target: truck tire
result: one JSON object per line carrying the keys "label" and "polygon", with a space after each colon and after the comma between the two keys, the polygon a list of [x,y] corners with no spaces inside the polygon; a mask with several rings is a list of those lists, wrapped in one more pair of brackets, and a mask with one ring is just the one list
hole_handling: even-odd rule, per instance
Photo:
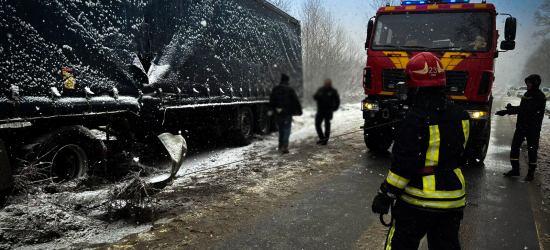
{"label": "truck tire", "polygon": [[53,182],[58,183],[68,181],[80,177],[85,176],[88,170],[88,158],[83,148],[78,145],[79,143],[78,141],[75,145],[74,142],[60,144],[53,152],[52,151],[53,155],[51,159],[51,163],[49,175]]}
{"label": "truck tire", "polygon": [[268,108],[264,105],[260,105],[256,110],[254,117],[254,129],[257,134],[264,135],[269,133],[270,132],[271,122],[270,116],[268,116]]}
{"label": "truck tire", "polygon": [[237,120],[238,124],[238,129],[230,132],[230,136],[231,144],[238,146],[244,146],[250,144],[254,126],[253,114],[250,108],[245,106],[239,108]]}
{"label": "truck tire", "polygon": [[42,147],[41,151],[45,156],[45,161],[51,163],[48,173],[52,182],[58,183],[68,181],[76,178],[85,176],[91,167],[104,166],[105,160],[105,145],[91,134],[89,130],[82,126],[66,126],[53,131],[46,135]]}
{"label": "truck tire", "polygon": [[479,131],[472,131],[475,133],[470,134],[470,138],[476,138],[469,141],[466,147],[466,149],[459,162],[464,165],[472,165],[483,164],[487,154],[490,141],[491,121],[489,116],[488,123],[483,130]]}
{"label": "truck tire", "polygon": [[[372,151],[379,152],[383,152],[387,151],[391,146],[393,142],[391,135],[392,131],[385,128],[374,128],[376,129],[365,130],[364,134],[364,138],[365,144],[368,149]],[[365,127],[369,127],[366,124]]]}

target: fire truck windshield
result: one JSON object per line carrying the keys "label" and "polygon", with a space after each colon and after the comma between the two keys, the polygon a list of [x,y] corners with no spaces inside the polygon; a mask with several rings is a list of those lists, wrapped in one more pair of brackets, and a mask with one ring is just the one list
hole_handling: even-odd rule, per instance
{"label": "fire truck windshield", "polygon": [[373,40],[371,49],[378,51],[384,50],[401,51],[439,51],[490,52],[492,43],[491,44],[493,21],[491,12],[454,12],[412,13],[408,13],[400,13],[382,14],[378,16],[373,35]]}

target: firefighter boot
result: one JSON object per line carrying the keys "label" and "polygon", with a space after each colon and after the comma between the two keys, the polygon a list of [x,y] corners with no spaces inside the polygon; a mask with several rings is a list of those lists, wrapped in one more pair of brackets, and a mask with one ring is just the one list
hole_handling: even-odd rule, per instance
{"label": "firefighter boot", "polygon": [[534,173],[536,169],[536,162],[535,164],[531,163],[529,163],[529,168],[528,173],[524,180],[526,181],[530,181],[534,180]]}
{"label": "firefighter boot", "polygon": [[288,150],[289,145],[287,144],[282,144],[282,148],[281,149],[283,154],[288,154],[289,152],[289,148]]}
{"label": "firefighter boot", "polygon": [[509,177],[518,176],[520,175],[519,166],[519,160],[515,160],[515,159],[510,161],[512,166],[512,170],[511,170],[506,173],[504,173],[504,176]]}

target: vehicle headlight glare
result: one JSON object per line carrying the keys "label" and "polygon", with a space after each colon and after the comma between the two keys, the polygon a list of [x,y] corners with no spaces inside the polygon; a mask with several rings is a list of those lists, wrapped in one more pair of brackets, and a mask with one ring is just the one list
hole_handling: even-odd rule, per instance
{"label": "vehicle headlight glare", "polygon": [[470,111],[472,112],[468,112],[470,113],[470,117],[476,119],[486,119],[487,113],[488,112],[478,111]]}

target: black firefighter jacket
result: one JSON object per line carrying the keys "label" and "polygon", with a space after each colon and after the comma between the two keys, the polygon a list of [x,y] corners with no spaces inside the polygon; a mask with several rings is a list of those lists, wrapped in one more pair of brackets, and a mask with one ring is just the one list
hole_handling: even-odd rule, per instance
{"label": "black firefighter jacket", "polygon": [[320,87],[316,93],[313,97],[315,101],[317,101],[318,112],[321,113],[331,113],[335,111],[339,108],[340,104],[340,100],[339,95],[336,89],[332,88]]}
{"label": "black firefighter jacket", "polygon": [[296,93],[294,89],[287,84],[279,84],[273,88],[272,92],[270,96],[270,107],[274,114],[280,116],[298,116],[302,114],[302,108],[300,102]]}
{"label": "black firefighter jacket", "polygon": [[465,206],[465,185],[464,178],[458,164],[458,160],[465,148],[469,136],[470,126],[470,117],[468,113],[456,105],[452,105],[446,110],[433,110],[418,108],[411,108],[400,129],[392,151],[393,157],[393,162],[385,185],[401,200],[414,207],[430,210],[441,210],[445,211],[461,209]]}
{"label": "black firefighter jacket", "polygon": [[546,103],[546,98],[544,93],[539,89],[533,86],[533,89],[527,91],[521,99],[520,106],[514,107],[508,107],[508,114],[517,114],[517,120],[516,129],[523,131],[535,131],[539,132],[541,130],[541,126],[545,111]]}

